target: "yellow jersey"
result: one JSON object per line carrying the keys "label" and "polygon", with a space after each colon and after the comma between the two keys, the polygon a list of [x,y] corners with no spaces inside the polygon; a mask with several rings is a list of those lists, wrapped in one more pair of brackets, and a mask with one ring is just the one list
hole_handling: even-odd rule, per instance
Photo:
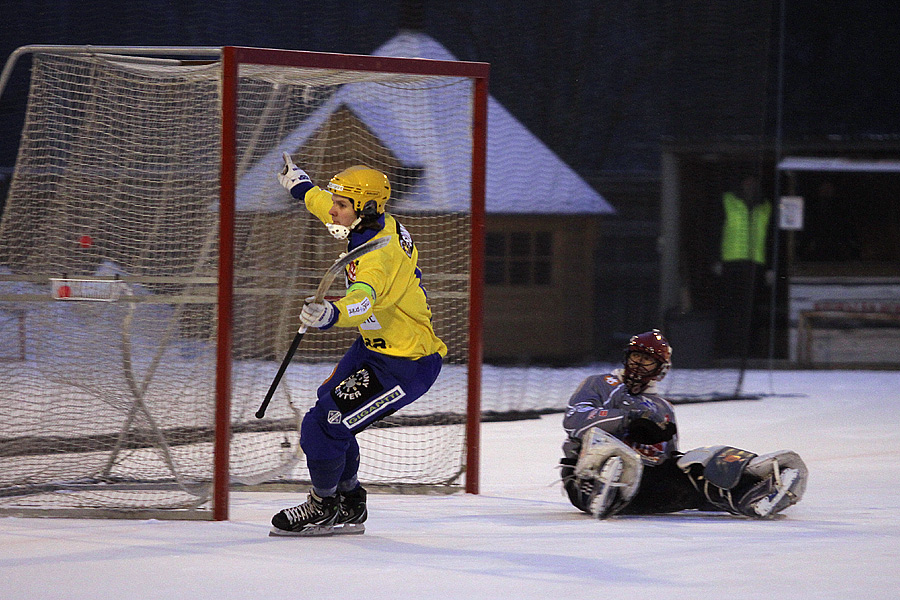
{"label": "yellow jersey", "polygon": [[[448,348],[435,334],[432,325],[432,315],[421,280],[421,272],[417,266],[418,252],[408,231],[388,213],[384,213],[384,227],[371,238],[392,237],[391,242],[383,248],[367,254],[346,266],[347,294],[334,303],[338,311],[338,318],[335,325],[339,327],[358,327],[366,347],[374,351],[392,356],[415,359],[437,353],[445,357]],[[306,208],[325,224],[332,222],[328,212],[332,205],[332,193],[313,186],[304,196]],[[358,234],[351,234],[351,242]]]}

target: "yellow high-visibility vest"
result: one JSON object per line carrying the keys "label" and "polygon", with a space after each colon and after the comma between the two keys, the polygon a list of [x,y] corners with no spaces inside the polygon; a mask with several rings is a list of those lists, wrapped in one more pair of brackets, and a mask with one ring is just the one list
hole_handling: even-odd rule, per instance
{"label": "yellow high-visibility vest", "polygon": [[731,192],[726,192],[723,196],[723,201],[725,212],[721,248],[721,257],[723,262],[745,260],[752,260],[759,264],[765,264],[766,254],[765,247],[767,234],[772,207],[769,202],[759,204],[749,209],[746,202]]}

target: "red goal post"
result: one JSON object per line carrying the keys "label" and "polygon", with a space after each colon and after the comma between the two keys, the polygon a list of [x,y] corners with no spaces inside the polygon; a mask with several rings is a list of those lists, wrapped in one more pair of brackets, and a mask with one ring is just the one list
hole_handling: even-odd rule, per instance
{"label": "red goal post", "polygon": [[[487,113],[489,64],[483,63],[279,50],[228,46],[222,51],[222,112],[220,250],[218,298],[219,324],[233,323],[234,249],[234,231],[237,158],[238,86],[240,65],[264,65],[366,72],[388,72],[430,76],[470,77],[474,84],[472,101],[471,206],[471,252],[470,259],[468,345],[465,491],[476,495],[479,490],[480,409],[482,346],[482,316]],[[230,423],[232,333],[228,327],[219,327],[216,390],[216,434],[214,504],[214,519],[227,520]]]}

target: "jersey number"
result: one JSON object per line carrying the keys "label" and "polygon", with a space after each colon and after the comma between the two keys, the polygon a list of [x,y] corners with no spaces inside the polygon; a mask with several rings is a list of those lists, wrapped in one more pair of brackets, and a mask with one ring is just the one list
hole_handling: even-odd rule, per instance
{"label": "jersey number", "polygon": [[370,339],[368,338],[364,338],[364,342],[366,347],[377,348],[388,348],[385,340],[381,338],[374,338]]}

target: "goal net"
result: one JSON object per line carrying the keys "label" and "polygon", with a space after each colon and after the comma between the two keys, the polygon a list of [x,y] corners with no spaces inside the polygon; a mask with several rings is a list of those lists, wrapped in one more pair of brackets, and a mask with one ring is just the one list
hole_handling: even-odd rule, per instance
{"label": "goal net", "polygon": [[470,342],[470,304],[479,297],[469,279],[480,242],[470,234],[483,212],[483,131],[474,126],[486,84],[487,64],[227,48],[218,57],[192,62],[82,53],[35,53],[27,113],[16,167],[0,229],[0,343],[4,348],[0,390],[0,511],[186,515],[224,519],[228,487],[309,481],[299,442],[299,421],[315,400],[316,390],[357,334],[352,330],[307,333],[262,420],[254,416],[296,331],[303,298],[313,294],[324,271],[346,248],[280,186],[275,177],[286,151],[322,188],[333,174],[353,164],[366,164],[387,174],[394,189],[388,209],[412,233],[437,330],[449,349],[442,374],[426,396],[357,436],[362,450],[361,482],[372,485],[457,488],[465,479],[467,444],[477,431],[468,421],[470,390],[478,390],[477,341]]}

